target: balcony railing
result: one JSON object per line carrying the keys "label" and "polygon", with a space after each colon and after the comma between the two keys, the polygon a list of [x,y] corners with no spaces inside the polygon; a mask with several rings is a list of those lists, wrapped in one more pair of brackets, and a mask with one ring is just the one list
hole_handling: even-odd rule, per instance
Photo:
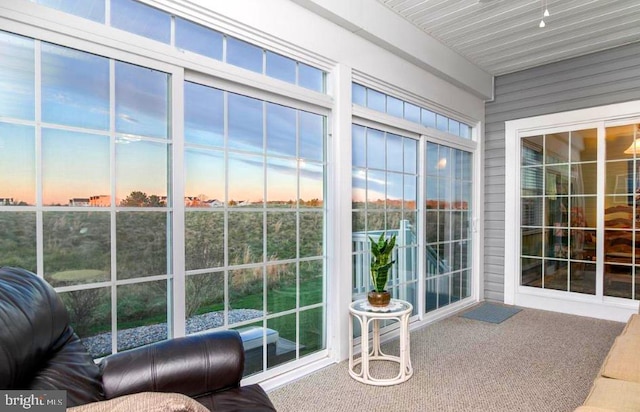
{"label": "balcony railing", "polygon": [[[388,290],[416,279],[413,275],[417,269],[417,234],[412,224],[407,220],[401,220],[398,230],[377,230],[365,232],[354,232],[352,238],[354,255],[352,284],[354,296],[366,294],[371,288],[370,267],[370,242],[369,237],[376,239],[384,232],[388,238],[396,234],[396,247],[393,252],[393,258],[396,262],[391,269],[388,285]],[[446,259],[440,259],[437,250],[430,245],[425,245],[425,259],[427,274],[435,275],[449,272],[451,269]],[[399,287],[395,296],[400,299],[406,299],[407,288]]]}

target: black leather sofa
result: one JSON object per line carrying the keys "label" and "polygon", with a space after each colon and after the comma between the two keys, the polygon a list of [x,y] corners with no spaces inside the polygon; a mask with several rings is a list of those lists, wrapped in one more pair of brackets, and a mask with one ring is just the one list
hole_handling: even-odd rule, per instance
{"label": "black leather sofa", "polygon": [[240,335],[234,331],[219,331],[173,339],[107,356],[97,365],[88,354],[70,325],[67,311],[54,289],[42,279],[23,269],[0,267],[0,390],[67,390],[67,407],[117,398],[121,396],[144,392],[180,393],[189,396],[212,411],[276,411],[264,390],[258,385],[240,386],[244,365],[244,351]]}

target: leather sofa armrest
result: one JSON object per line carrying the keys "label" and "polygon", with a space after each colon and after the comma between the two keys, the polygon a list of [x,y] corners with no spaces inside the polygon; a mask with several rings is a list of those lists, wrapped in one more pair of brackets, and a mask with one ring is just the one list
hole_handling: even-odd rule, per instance
{"label": "leather sofa armrest", "polygon": [[244,366],[244,351],[241,338],[237,331],[217,331],[168,340],[107,356],[100,363],[104,391],[106,399],[139,392],[174,392],[193,397],[226,389],[240,387]]}

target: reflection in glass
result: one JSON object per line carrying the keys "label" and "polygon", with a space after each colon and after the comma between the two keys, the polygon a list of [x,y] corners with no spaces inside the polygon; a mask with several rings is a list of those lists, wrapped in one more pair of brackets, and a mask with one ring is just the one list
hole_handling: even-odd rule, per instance
{"label": "reflection in glass", "polygon": [[304,111],[299,111],[299,158],[319,161],[323,161],[324,157],[325,118],[324,116]]}
{"label": "reflection in glass", "polygon": [[294,207],[297,202],[297,164],[294,160],[290,160],[278,158],[267,158],[267,201],[269,207],[287,206]]}
{"label": "reflection in glass", "polygon": [[309,66],[303,63],[298,63],[298,85],[305,88],[322,93],[326,92],[325,91],[325,73],[321,70],[314,67]]}
{"label": "reflection in glass", "polygon": [[263,212],[246,212],[234,211],[228,213],[228,253],[229,265],[237,265],[263,262]]}
{"label": "reflection in glass", "polygon": [[436,128],[436,114],[433,112],[425,109],[421,109],[421,122],[425,127]]}
{"label": "reflection in glass", "polygon": [[296,222],[296,214],[288,212],[267,212],[267,220],[266,224],[267,232],[267,252],[268,260],[271,261],[291,259],[295,259],[297,254],[296,239],[297,239],[296,232],[297,227]]}
{"label": "reflection in glass", "polygon": [[567,163],[569,160],[569,133],[559,133],[555,134],[551,134],[545,135],[545,164]]}
{"label": "reflection in glass", "polygon": [[296,263],[288,263],[286,264],[267,265],[266,269],[267,273],[267,311],[271,313],[295,309],[296,305],[297,288]]}
{"label": "reflection in glass", "polygon": [[3,211],[0,215],[0,262],[2,262],[2,266],[20,267],[35,273],[37,271],[36,250],[36,212],[9,212]]}
{"label": "reflection in glass", "polygon": [[109,138],[105,136],[94,135],[54,129],[42,129],[43,190],[43,204],[48,205],[90,206],[90,196],[108,194],[110,193],[109,166]]}
{"label": "reflection in glass", "polygon": [[230,64],[250,70],[259,73],[263,73],[263,50],[256,46],[238,39],[228,36],[227,39],[226,62]]}
{"label": "reflection in glass", "polygon": [[42,48],[42,118],[45,122],[97,129],[107,130],[109,126],[109,60],[105,58],[59,46],[43,43]]}
{"label": "reflection in glass", "polygon": [[322,212],[305,212],[299,214],[300,237],[299,241],[300,255],[301,258],[323,255],[324,235],[324,217]]}
{"label": "reflection in glass", "polygon": [[[213,272],[193,275],[187,275],[185,281],[185,301],[186,333],[191,334],[206,330],[224,326],[224,320],[223,314],[224,308],[224,272]],[[218,316],[206,316],[207,322],[199,321],[198,318],[203,314],[216,315]]]}
{"label": "reflection in glass", "polygon": [[359,105],[365,107],[366,107],[366,88],[363,86],[356,83],[352,83],[352,100],[353,104]]}
{"label": "reflection in glass", "polygon": [[[118,337],[117,346],[119,351],[149,344],[158,341],[166,340],[168,338],[167,317],[168,310],[167,303],[167,280],[155,281],[117,286],[117,321]],[[152,326],[156,333],[140,333],[141,331],[135,329],[144,326]],[[136,337],[128,340],[126,336],[132,334]]]}
{"label": "reflection in glass", "polygon": [[418,144],[417,140],[405,138],[404,141],[404,173],[417,174],[417,150]]}
{"label": "reflection in glass", "polygon": [[266,50],[266,75],[290,83],[295,84],[296,80],[296,61],[278,54]]}
{"label": "reflection in glass", "polygon": [[111,16],[110,21],[112,26],[154,40],[169,44],[171,35],[171,17],[169,14],[134,0],[110,0]]}
{"label": "reflection in glass", "polygon": [[35,68],[34,41],[30,39],[0,31],[0,59],[3,63],[0,67],[0,116],[11,117],[28,120],[34,120],[35,112]]}
{"label": "reflection in glass", "polygon": [[223,45],[223,40],[224,36],[220,33],[216,31],[175,16],[175,43],[176,47],[218,60],[222,61]]}
{"label": "reflection in glass", "polygon": [[322,207],[324,203],[324,165],[307,162],[309,163],[299,163],[300,181],[299,185],[300,197],[300,207],[317,208]]}
{"label": "reflection in glass", "polygon": [[361,126],[353,124],[352,127],[352,162],[355,167],[366,167],[366,151],[365,128]]}
{"label": "reflection in glass", "polygon": [[50,0],[35,0],[36,3],[59,10],[66,13],[71,14],[94,21],[100,23],[105,23],[105,0],[92,0],[72,1]]}
{"label": "reflection in glass", "polygon": [[[267,348],[267,364],[269,368],[285,363],[292,360],[296,359],[297,342],[296,333],[297,328],[296,319],[296,313],[268,319],[267,322],[267,331],[272,330],[278,332],[278,344],[283,347],[278,351]],[[269,344],[269,340],[267,337],[267,341]],[[280,342],[287,342],[285,344]]]}
{"label": "reflection in glass", "polygon": [[3,153],[3,159],[0,163],[0,185],[1,191],[0,206],[21,205],[35,205],[36,180],[35,161],[35,132],[33,127],[4,123],[0,122],[0,147]]}
{"label": "reflection in glass", "polygon": [[573,292],[595,295],[596,265],[579,262],[572,262],[570,266],[570,291]]}
{"label": "reflection in glass", "polygon": [[116,132],[162,138],[168,138],[168,75],[158,71],[121,62],[115,62],[115,98],[116,120]]}
{"label": "reflection in glass", "polygon": [[127,140],[123,138],[116,143],[116,196],[120,206],[133,207],[161,207],[167,205],[167,198],[168,184],[167,179],[168,167],[168,148],[165,144],[146,141]]}
{"label": "reflection in glass", "polygon": [[521,285],[525,286],[542,287],[542,271],[544,259],[521,258]]}
{"label": "reflection in glass", "polygon": [[184,111],[185,143],[222,147],[224,146],[224,93],[220,90],[205,86],[185,81],[184,86]]}
{"label": "reflection in glass", "polygon": [[110,231],[110,217],[108,212],[43,212],[43,245],[44,277],[53,286],[65,286],[106,281],[110,279],[110,267],[111,246]]}
{"label": "reflection in glass", "polygon": [[448,131],[448,118],[444,116],[437,114],[436,115],[436,128],[439,130],[444,131]]}
{"label": "reflection in glass", "polygon": [[295,157],[296,155],[296,110],[283,106],[271,103],[267,103],[266,110],[266,126],[267,134],[266,138],[267,148],[267,153]]}
{"label": "reflection in glass", "polygon": [[299,263],[300,267],[300,306],[303,307],[309,305],[322,303],[324,301],[323,266],[323,260],[313,260],[311,261],[304,261]]}
{"label": "reflection in glass", "polygon": [[597,129],[587,129],[585,130],[573,131],[570,133],[571,137],[571,143],[573,151],[571,152],[572,162],[597,161]]}
{"label": "reflection in glass", "polygon": [[385,151],[380,149],[385,147],[385,133],[379,130],[368,128],[367,131],[367,166],[371,168],[382,169],[386,168],[385,161]]}
{"label": "reflection in glass", "polygon": [[460,133],[460,124],[459,122],[452,119],[449,119],[449,123],[448,132],[455,135],[459,135]]}
{"label": "reflection in glass", "polygon": [[386,96],[382,93],[379,92],[372,89],[367,89],[367,106],[368,108],[382,112],[386,112]]}
{"label": "reflection in glass", "polygon": [[615,264],[604,264],[604,295],[608,296],[632,299],[632,291],[634,275],[634,269],[631,265]]}
{"label": "reflection in glass", "polygon": [[386,96],[386,112],[391,115],[397,117],[402,118],[404,114],[404,108],[403,101],[399,99],[395,98],[391,96]]}
{"label": "reflection in glass", "polygon": [[229,153],[228,158],[228,205],[232,207],[237,206],[245,206],[249,205],[262,204],[264,200],[264,174],[263,157],[257,156],[250,156],[239,154]]}
{"label": "reflection in glass", "polygon": [[228,147],[234,149],[263,152],[263,102],[259,100],[231,93],[228,93]]}
{"label": "reflection in glass", "polygon": [[584,163],[582,164],[571,164],[571,174],[572,178],[571,183],[571,194],[597,194],[597,163]]}
{"label": "reflection in glass", "polygon": [[408,102],[404,102],[404,118],[408,120],[416,123],[420,123],[421,121],[421,111],[420,107],[417,106],[409,103]]}
{"label": "reflection in glass", "polygon": [[[263,292],[263,271],[262,267],[233,270],[229,271],[229,310],[242,309],[246,309],[263,310],[263,301],[264,297]],[[235,319],[230,318],[228,323],[233,323]],[[237,319],[235,322],[240,321],[245,319]]]}
{"label": "reflection in glass", "polygon": [[117,270],[117,279],[129,279],[148,276],[161,275],[168,273],[169,252],[167,248],[167,240],[169,224],[169,217],[167,213],[161,212],[125,212],[121,211],[116,214]]}
{"label": "reflection in glass", "polygon": [[190,149],[185,149],[185,206],[190,207],[202,207],[219,208],[224,206],[225,199],[224,190],[224,185],[220,183],[224,181],[224,152]]}
{"label": "reflection in glass", "polygon": [[386,153],[386,168],[391,171],[403,172],[403,141],[402,137],[391,133],[387,133],[385,155]]}
{"label": "reflection in glass", "polygon": [[197,212],[185,212],[185,265],[187,270],[193,270],[209,268],[220,267],[224,265],[224,216],[223,212]]}
{"label": "reflection in glass", "polygon": [[[629,153],[625,153],[630,147],[633,142],[634,144],[634,134],[637,135],[636,125],[632,124],[606,128],[606,137],[605,142],[606,160],[614,160],[633,159],[634,154],[632,149]],[[639,157],[637,153],[635,157]]]}
{"label": "reflection in glass", "polygon": [[75,333],[81,338],[81,342],[87,351],[94,359],[102,357],[112,353],[111,340],[111,298],[110,287],[103,287],[80,290],[63,292],[57,292],[69,313],[69,323],[73,328]]}

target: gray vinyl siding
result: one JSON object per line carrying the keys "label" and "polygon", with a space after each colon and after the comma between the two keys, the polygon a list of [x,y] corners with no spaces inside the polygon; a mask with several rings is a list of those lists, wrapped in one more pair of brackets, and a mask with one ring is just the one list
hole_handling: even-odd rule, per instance
{"label": "gray vinyl siding", "polygon": [[484,296],[486,300],[503,301],[505,234],[504,219],[505,203],[505,121],[636,100],[640,100],[640,42],[514,73],[495,77],[495,100],[486,104],[484,152],[484,215],[485,222],[484,245]]}

